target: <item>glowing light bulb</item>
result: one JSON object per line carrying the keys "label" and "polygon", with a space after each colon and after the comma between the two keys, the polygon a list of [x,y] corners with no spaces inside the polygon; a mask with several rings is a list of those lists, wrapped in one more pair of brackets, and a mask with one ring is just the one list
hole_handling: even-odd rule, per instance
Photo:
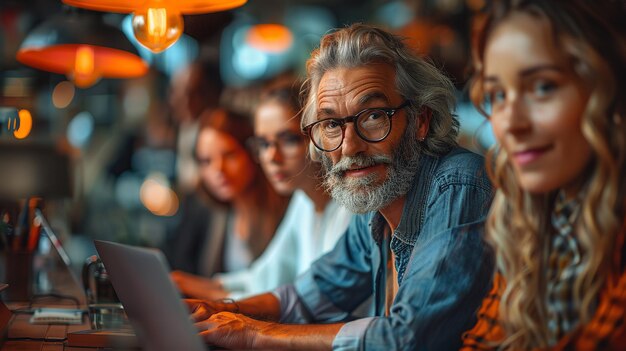
{"label": "glowing light bulb", "polygon": [[141,44],[153,52],[158,53],[163,51],[176,42],[183,32],[183,20],[180,12],[172,9],[157,6],[151,7],[149,7],[135,12],[132,19],[132,25],[135,37]]}
{"label": "glowing light bulb", "polygon": [[73,81],[75,85],[81,88],[86,88],[96,83],[101,78],[95,69],[95,56],[94,49],[90,46],[84,45],[77,48],[76,52],[74,68],[73,72],[71,72],[68,78]]}

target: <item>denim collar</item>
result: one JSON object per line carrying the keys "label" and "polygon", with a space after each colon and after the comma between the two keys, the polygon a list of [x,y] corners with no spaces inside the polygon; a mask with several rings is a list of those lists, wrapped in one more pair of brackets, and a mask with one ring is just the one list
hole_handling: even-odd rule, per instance
{"label": "denim collar", "polygon": [[[420,159],[418,168],[407,193],[400,222],[393,235],[395,239],[409,245],[414,246],[420,231],[427,202],[428,195],[433,185],[433,178],[437,163],[439,158],[426,155],[422,155]],[[385,226],[387,226],[387,222],[380,212],[376,210],[370,222],[372,236],[375,241],[380,245],[383,239]]]}

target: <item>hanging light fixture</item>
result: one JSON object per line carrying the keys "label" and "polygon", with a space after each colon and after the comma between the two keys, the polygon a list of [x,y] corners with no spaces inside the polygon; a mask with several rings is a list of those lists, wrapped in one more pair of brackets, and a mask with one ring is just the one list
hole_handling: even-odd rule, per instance
{"label": "hanging light fixture", "polygon": [[158,53],[168,48],[179,38],[183,31],[183,14],[197,14],[224,11],[244,5],[248,0],[62,0],[66,4],[92,10],[122,13],[133,13],[132,25],[135,37],[141,44],[153,52]]}
{"label": "hanging light fixture", "polygon": [[83,88],[91,86],[101,78],[133,78],[141,76],[147,73],[148,65],[139,55],[136,49],[128,40],[122,31],[115,27],[104,23],[101,15],[94,13],[78,13],[74,11],[56,15],[41,24],[28,34],[17,53],[16,58],[20,63],[42,70],[65,75],[77,86]]}
{"label": "hanging light fixture", "polygon": [[267,53],[281,53],[287,51],[291,46],[293,42],[293,36],[288,27],[280,24],[258,24],[251,27],[248,32],[246,38],[247,43],[254,48]]}
{"label": "hanging light fixture", "polygon": [[256,6],[250,6],[249,12],[254,19],[255,24],[248,29],[245,35],[245,41],[247,45],[256,50],[268,54],[282,54],[290,49],[294,41],[294,37],[289,27],[284,23],[288,22],[289,17],[288,10],[288,0],[272,0],[271,11],[267,11],[267,5],[262,2],[255,3]]}

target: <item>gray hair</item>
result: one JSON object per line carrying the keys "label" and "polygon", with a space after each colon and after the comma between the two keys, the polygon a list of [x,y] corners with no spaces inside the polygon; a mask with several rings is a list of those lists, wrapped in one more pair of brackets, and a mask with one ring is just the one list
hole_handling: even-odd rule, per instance
{"label": "gray hair", "polygon": [[[321,40],[320,47],[312,52],[311,57],[307,62],[307,78],[304,89],[307,99],[303,110],[302,127],[317,120],[317,96],[318,86],[322,77],[327,71],[338,68],[354,68],[374,63],[385,63],[394,67],[396,75],[396,87],[400,95],[413,103],[407,110],[408,119],[417,119],[425,107],[432,112],[428,133],[421,148],[425,154],[436,156],[445,154],[453,147],[457,145],[456,138],[458,134],[459,122],[452,112],[455,106],[454,86],[449,79],[430,63],[420,57],[405,45],[402,38],[377,28],[362,24],[354,24],[345,28],[337,30],[324,36]],[[313,159],[318,155],[311,153]]]}

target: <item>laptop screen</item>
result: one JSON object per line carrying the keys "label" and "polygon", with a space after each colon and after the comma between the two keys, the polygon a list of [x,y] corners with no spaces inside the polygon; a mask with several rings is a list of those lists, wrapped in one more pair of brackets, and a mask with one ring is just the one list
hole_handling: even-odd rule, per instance
{"label": "laptop screen", "polygon": [[54,248],[65,265],[71,270],[71,261],[69,256],[63,247],[60,241],[50,226],[45,217],[40,209],[35,209],[35,217],[40,221],[42,229],[48,238],[49,238],[50,242]]}
{"label": "laptop screen", "polygon": [[136,332],[140,342],[145,350],[162,351],[180,350],[193,351],[205,351],[206,347],[198,335],[196,330],[191,321],[188,310],[169,277],[169,268],[162,253],[158,250],[134,247],[116,243],[95,240],[95,245],[109,275],[114,288]]}

